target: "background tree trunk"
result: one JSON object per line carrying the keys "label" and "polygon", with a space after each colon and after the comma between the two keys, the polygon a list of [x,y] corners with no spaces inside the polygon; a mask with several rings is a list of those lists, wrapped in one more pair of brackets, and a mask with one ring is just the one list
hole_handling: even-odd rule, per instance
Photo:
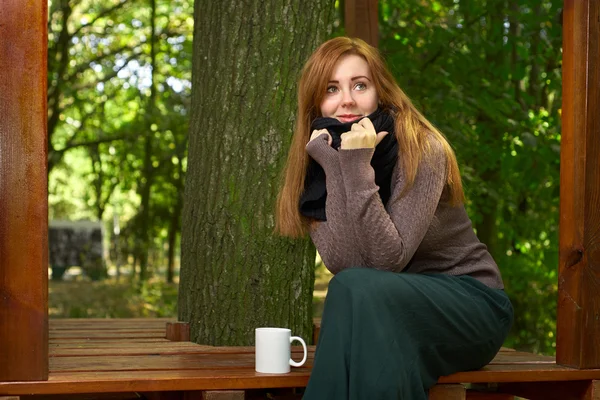
{"label": "background tree trunk", "polygon": [[153,166],[153,161],[154,133],[152,127],[155,123],[156,113],[156,74],[157,64],[156,60],[157,50],[156,11],[156,0],[150,0],[151,14],[150,21],[151,27],[150,50],[150,65],[151,69],[150,76],[150,95],[148,99],[148,111],[145,117],[147,125],[144,142],[144,155],[143,178],[140,190],[140,195],[141,199],[140,210],[137,256],[140,262],[139,281],[144,282],[149,277],[148,268],[148,259],[151,246],[152,236],[149,231],[151,229],[153,216],[150,209],[151,197],[151,191],[155,178],[155,166]]}
{"label": "background tree trunk", "polygon": [[294,333],[309,339],[312,333],[311,315],[315,252],[308,239],[293,241],[276,237],[272,232],[274,225],[273,211],[279,179],[293,130],[296,101],[296,83],[301,67],[311,52],[326,38],[334,16],[334,2],[329,0],[307,2],[300,0],[252,0],[248,2],[195,0],[191,124],[182,232],[182,260],[179,297],[179,319],[190,322],[192,341],[213,345],[248,345],[254,343],[253,330],[259,326],[290,327]]}
{"label": "background tree trunk", "polygon": [[[481,172],[482,181],[489,188],[482,192],[476,202],[481,218],[480,223],[476,224],[477,235],[482,242],[487,245],[489,251],[496,261],[502,256],[498,240],[498,227],[497,223],[499,208],[499,194],[493,191],[501,177],[500,171],[502,160],[498,153],[494,162],[489,164],[488,169]],[[491,82],[496,81],[499,74],[505,67],[507,56],[505,46],[496,45],[504,42],[504,24],[507,18],[504,1],[488,1],[486,5],[488,13],[485,19],[485,23],[482,27],[485,31],[485,39],[489,43],[494,45],[485,47],[484,57],[490,69],[484,77]],[[477,118],[477,123],[486,134],[478,136],[481,143],[485,148],[497,148],[501,146],[502,140],[502,132],[490,115],[488,110],[480,108]],[[496,97],[497,89],[493,88],[489,90],[490,99]]]}

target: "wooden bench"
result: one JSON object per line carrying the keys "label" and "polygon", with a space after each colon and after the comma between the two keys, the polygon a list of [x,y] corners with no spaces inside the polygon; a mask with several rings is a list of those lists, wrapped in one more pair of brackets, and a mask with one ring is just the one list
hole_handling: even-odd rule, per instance
{"label": "wooden bench", "polygon": [[[50,321],[50,372],[48,381],[16,382],[0,382],[0,398],[11,396],[23,399],[124,399],[143,398],[164,400],[189,399],[237,400],[265,398],[267,389],[275,399],[300,399],[302,394],[294,392],[294,388],[305,388],[309,378],[315,347],[311,345],[306,367],[293,369],[290,374],[280,375],[259,374],[254,371],[254,347],[222,347],[204,346],[184,341],[174,341],[166,339],[168,319],[59,319]],[[593,380],[600,380],[600,369],[580,370],[557,366],[553,358],[515,351],[510,349],[502,349],[490,364],[480,371],[464,372],[441,378],[438,385],[430,392],[430,399],[442,400],[467,399],[508,400],[519,394],[533,395],[532,399],[600,399],[598,384]],[[476,384],[469,391],[463,383]],[[294,347],[293,351],[298,354],[302,348]],[[185,339],[185,333],[178,338]]]}

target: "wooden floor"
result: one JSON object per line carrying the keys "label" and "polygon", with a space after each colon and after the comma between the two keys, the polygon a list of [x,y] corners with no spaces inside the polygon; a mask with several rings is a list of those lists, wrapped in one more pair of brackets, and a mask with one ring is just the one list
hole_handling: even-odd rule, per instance
{"label": "wooden floor", "polygon": [[[293,369],[290,374],[278,375],[261,374],[254,371],[254,347],[230,347],[224,348],[198,345],[188,342],[172,342],[165,339],[166,323],[172,320],[164,319],[56,319],[50,321],[50,372],[48,382],[0,382],[0,396],[33,394],[136,392],[304,387],[308,380],[314,354],[314,346],[310,347],[309,357],[305,367]],[[578,370],[557,366],[553,358],[503,349],[491,363],[481,371],[465,372],[441,378],[440,383],[532,382],[600,379],[600,370]],[[296,358],[301,358],[301,348],[294,347]]]}

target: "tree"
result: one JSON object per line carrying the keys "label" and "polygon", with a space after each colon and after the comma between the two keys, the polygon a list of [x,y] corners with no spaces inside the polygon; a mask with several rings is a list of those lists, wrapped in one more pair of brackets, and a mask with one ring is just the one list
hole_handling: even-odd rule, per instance
{"label": "tree", "polygon": [[48,25],[48,171],[51,172],[62,160],[65,153],[75,148],[109,143],[123,139],[127,136],[120,133],[108,134],[98,129],[98,118],[107,99],[113,97],[123,86],[110,83],[130,62],[140,56],[141,41],[135,37],[133,33],[124,33],[125,25],[119,22],[133,19],[135,0],[108,0],[100,2],[56,0],[50,1]]}
{"label": "tree", "polygon": [[[192,0],[54,0],[49,2],[48,99],[48,123],[49,215],[51,219],[94,219],[107,221],[107,231],[115,234],[111,239],[111,259],[118,265],[132,258],[139,266],[140,281],[151,277],[163,264],[167,264],[169,283],[174,279],[183,193],[191,84],[192,16]],[[168,253],[168,262],[161,253]],[[123,235],[118,234],[123,226]]]}
{"label": "tree", "polygon": [[557,250],[561,83],[561,47],[562,43],[561,0],[387,0],[382,2],[380,46],[402,87],[431,121],[448,136],[457,153],[467,194],[467,210],[472,218],[479,237],[486,244],[500,266],[508,293],[515,307],[515,323],[507,345],[538,352],[553,353],[555,325]]}
{"label": "tree", "polygon": [[308,240],[291,240],[275,237],[273,211],[280,174],[291,138],[296,102],[296,83],[300,69],[312,50],[327,37],[334,15],[334,2],[327,0],[308,2],[300,0],[253,0],[248,2],[195,0],[192,101],[182,234],[182,263],[180,275],[179,319],[190,322],[192,341],[214,345],[247,345],[253,343],[253,328],[267,325],[288,327],[305,338],[310,338],[312,331],[311,305],[314,280],[315,250]]}

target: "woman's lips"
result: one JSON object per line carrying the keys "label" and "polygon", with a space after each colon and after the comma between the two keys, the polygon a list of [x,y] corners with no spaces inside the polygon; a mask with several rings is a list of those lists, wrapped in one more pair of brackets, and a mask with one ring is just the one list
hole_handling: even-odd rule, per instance
{"label": "woman's lips", "polygon": [[340,115],[337,117],[339,121],[345,123],[353,121],[363,116],[359,115],[351,114],[346,114],[344,115]]}

